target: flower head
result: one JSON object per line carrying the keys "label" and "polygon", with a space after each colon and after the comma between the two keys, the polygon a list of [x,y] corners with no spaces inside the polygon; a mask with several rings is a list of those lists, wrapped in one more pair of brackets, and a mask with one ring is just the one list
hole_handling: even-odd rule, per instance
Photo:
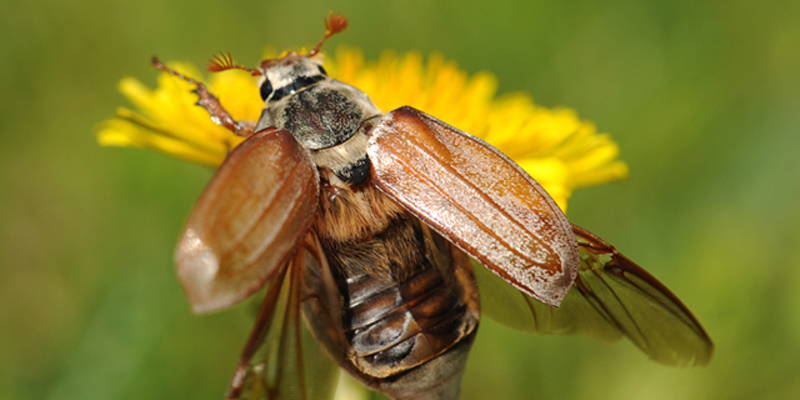
{"label": "flower head", "polygon": [[[431,54],[425,63],[421,54],[414,52],[399,55],[392,51],[385,51],[377,62],[366,63],[361,52],[351,48],[342,47],[337,50],[333,61],[325,65],[334,78],[352,85],[367,93],[378,107],[385,112],[407,105],[423,111],[447,123],[486,141],[514,160],[541,184],[564,210],[569,197],[574,189],[603,183],[622,178],[627,174],[627,164],[617,159],[618,147],[607,134],[598,134],[594,124],[579,120],[574,110],[563,108],[550,109],[536,105],[528,94],[516,93],[496,98],[496,77],[485,72],[471,76],[438,53]],[[120,107],[115,117],[103,123],[98,134],[98,141],[103,145],[140,147],[154,150],[179,158],[211,166],[220,165],[228,152],[243,140],[226,129],[214,123],[203,108],[194,105],[198,98],[191,92],[194,86],[164,73],[159,76],[158,88],[152,91],[134,78],[125,78],[120,83],[120,90],[140,111]],[[254,78],[244,70],[227,70],[213,75],[207,83],[210,92],[216,95],[235,120],[257,120],[263,107]],[[170,66],[186,75],[202,81],[200,73],[190,65],[174,63]]]}

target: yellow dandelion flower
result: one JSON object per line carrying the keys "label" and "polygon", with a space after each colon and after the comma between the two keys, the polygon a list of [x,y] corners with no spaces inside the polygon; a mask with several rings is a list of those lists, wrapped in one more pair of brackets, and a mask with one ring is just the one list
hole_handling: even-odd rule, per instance
{"label": "yellow dandelion flower", "polygon": [[[447,123],[486,141],[513,159],[542,185],[562,208],[566,209],[567,201],[573,190],[622,178],[627,174],[627,164],[617,159],[619,150],[608,134],[599,134],[592,123],[580,120],[574,110],[563,108],[550,109],[536,105],[528,94],[516,93],[496,98],[497,81],[494,75],[484,72],[470,76],[453,62],[436,53],[431,54],[426,63],[419,52],[410,52],[402,55],[386,50],[377,62],[367,63],[359,50],[343,47],[336,50],[334,60],[325,65],[334,78],[350,84],[367,93],[376,105],[385,112],[406,105],[419,109]],[[99,144],[148,148],[179,158],[218,167],[230,150],[243,140],[212,121],[205,110],[193,104],[198,100],[191,85],[164,73],[159,76],[158,88],[152,91],[133,78],[125,78],[120,83],[120,89],[140,111],[119,108],[115,117],[103,123],[98,135]],[[263,105],[252,77],[244,71],[232,70],[215,74],[207,82],[208,88],[236,120],[257,120]],[[191,66],[184,64],[170,64],[179,71],[201,81],[202,76]]]}

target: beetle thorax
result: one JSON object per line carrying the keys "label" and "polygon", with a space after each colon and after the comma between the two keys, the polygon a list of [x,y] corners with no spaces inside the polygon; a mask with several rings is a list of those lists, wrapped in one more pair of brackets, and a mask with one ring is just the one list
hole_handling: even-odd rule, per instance
{"label": "beetle thorax", "polygon": [[[329,166],[330,157],[323,157],[323,166],[318,163],[318,167],[331,169],[343,180],[352,183],[360,183],[367,168],[366,141],[358,138],[366,134],[372,125],[370,120],[383,114],[374,106],[366,94],[351,86],[328,77],[320,61],[304,56],[291,54],[283,58],[264,63],[261,94],[265,101],[265,106],[255,131],[275,127],[289,131],[302,146],[313,153],[321,153],[341,155]],[[339,150],[339,146],[348,148]]]}

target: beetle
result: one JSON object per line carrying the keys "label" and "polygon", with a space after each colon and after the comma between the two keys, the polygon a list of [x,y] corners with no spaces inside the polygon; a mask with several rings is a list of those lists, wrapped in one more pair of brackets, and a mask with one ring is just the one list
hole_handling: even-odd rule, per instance
{"label": "beetle", "polygon": [[[206,188],[188,218],[175,252],[176,271],[194,312],[203,313],[219,310],[241,301],[266,286],[265,297],[226,398],[318,398],[324,379],[308,372],[323,365],[310,343],[317,341],[327,357],[361,383],[397,399],[457,399],[465,364],[481,318],[481,300],[494,302],[495,318],[510,326],[539,333],[583,333],[609,342],[625,335],[654,360],[671,365],[708,364],[714,344],[689,310],[660,282],[600,238],[571,223],[543,188],[514,162],[487,143],[418,110],[405,106],[384,115],[361,90],[329,77],[318,54],[327,38],[347,28],[347,19],[334,13],[326,21],[326,35],[309,54],[292,53],[263,61],[257,70],[235,65],[228,54],[213,59],[208,70],[243,69],[260,78],[258,85],[265,106],[259,121],[235,121],[202,83],[181,74],[153,58],[155,67],[195,85],[199,101],[214,121],[246,139],[231,151]],[[514,318],[514,310],[527,314],[525,319]],[[474,269],[471,258],[483,266]]]}

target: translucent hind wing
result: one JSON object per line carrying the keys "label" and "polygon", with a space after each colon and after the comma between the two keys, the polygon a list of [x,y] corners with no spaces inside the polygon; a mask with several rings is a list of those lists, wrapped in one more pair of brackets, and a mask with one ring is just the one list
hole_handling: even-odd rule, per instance
{"label": "translucent hind wing", "polygon": [[339,368],[330,358],[307,328],[303,320],[302,307],[308,293],[303,290],[304,271],[310,254],[308,236],[286,269],[268,283],[265,299],[254,328],[246,345],[227,397],[231,400],[321,400],[333,398],[338,380]]}
{"label": "translucent hind wing", "polygon": [[580,250],[581,260],[578,278],[559,308],[552,308],[514,290],[492,276],[476,269],[482,300],[482,309],[485,315],[515,329],[536,333],[551,334],[585,335],[601,341],[612,342],[626,336],[654,361],[673,366],[703,366],[709,363],[713,353],[713,343],[694,316],[673,293],[651,275],[620,253],[612,246],[585,230],[573,226]]}

